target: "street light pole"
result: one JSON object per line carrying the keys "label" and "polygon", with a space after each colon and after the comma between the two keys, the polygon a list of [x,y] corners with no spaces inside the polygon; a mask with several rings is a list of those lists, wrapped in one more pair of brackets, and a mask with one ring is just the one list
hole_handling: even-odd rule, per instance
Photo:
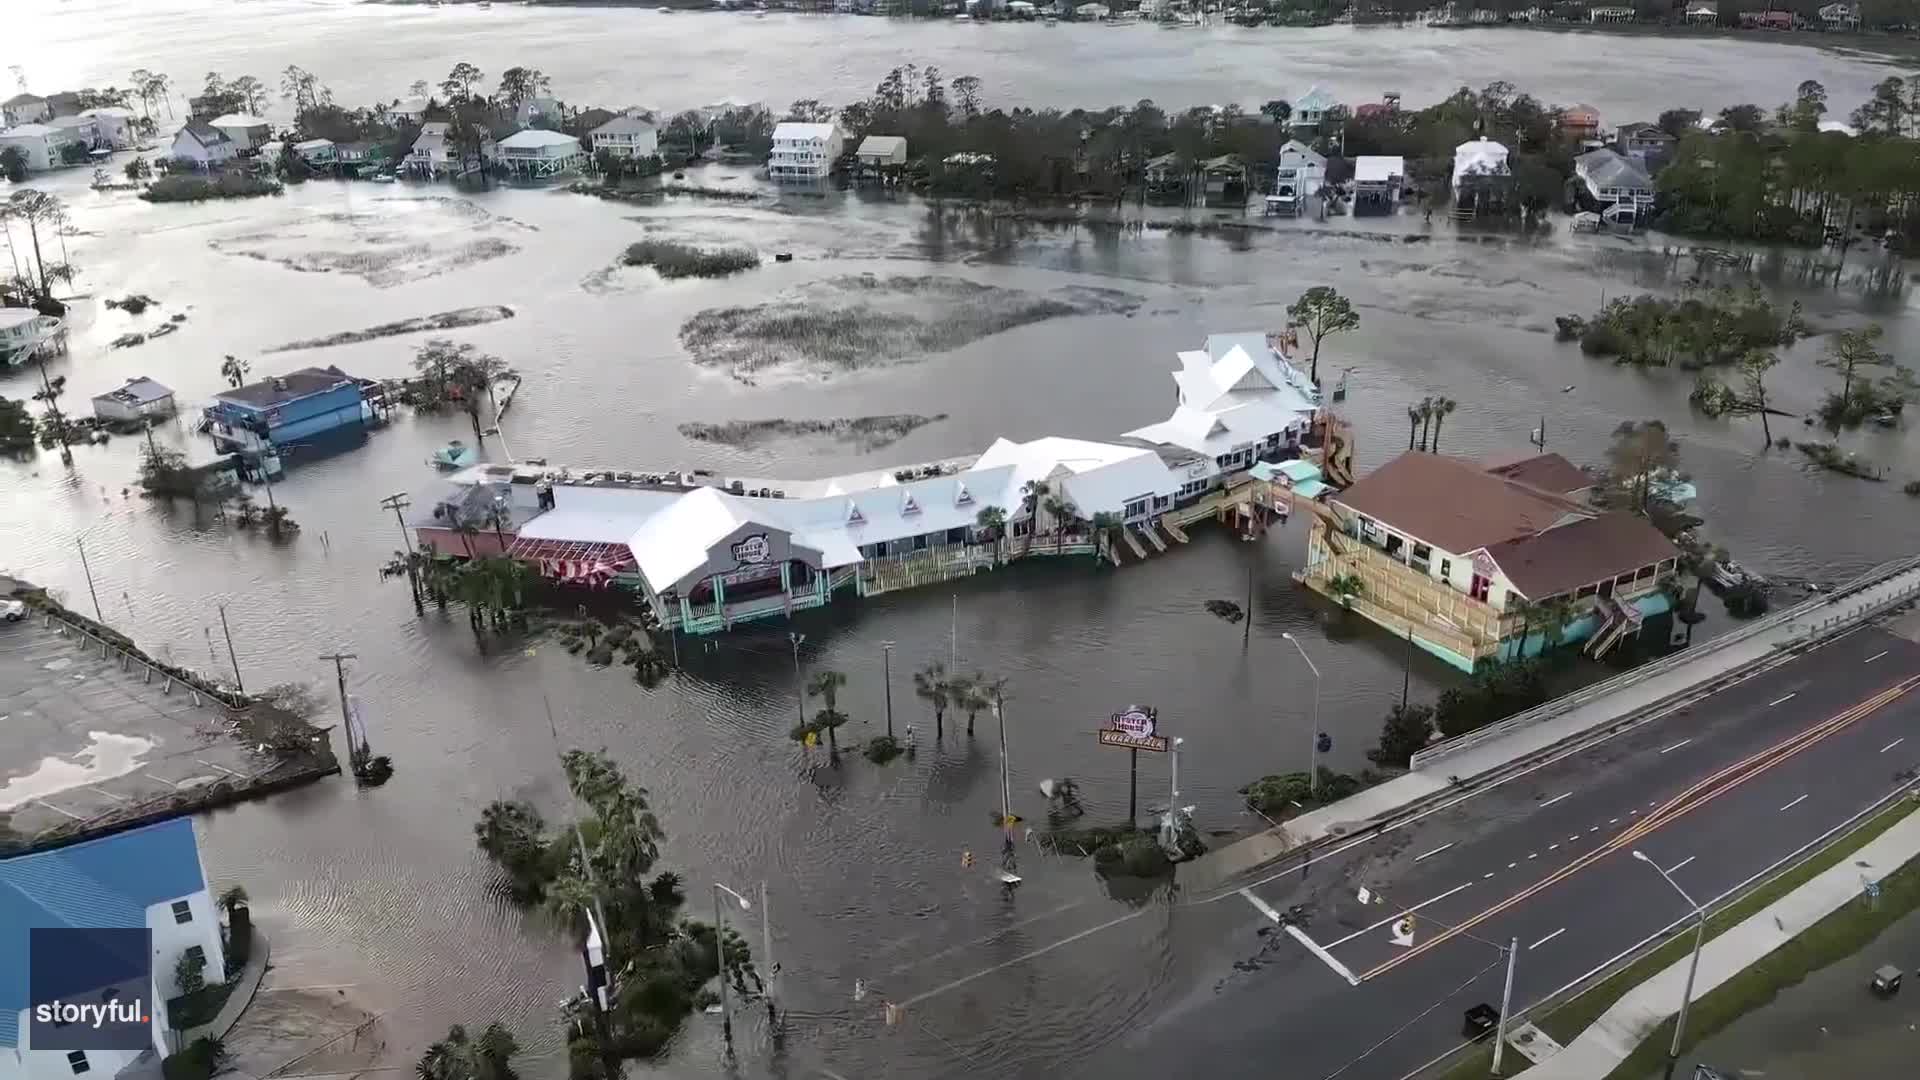
{"label": "street light pole", "polygon": [[76,535],[76,544],[83,567],[83,572],[86,577],[96,614],[96,620],[101,626],[105,625],[98,600],[97,594],[84,548],[83,538]]}
{"label": "street light pole", "polygon": [[890,657],[894,642],[890,641],[883,641],[881,645],[883,652],[883,678],[885,698],[886,727],[887,737],[891,740],[894,736],[892,703],[891,698]]}
{"label": "street light pole", "polygon": [[806,722],[805,711],[805,688],[802,676],[798,650],[807,635],[790,631],[789,636],[792,649],[793,662],[796,685],[796,705],[798,721],[803,728]]}
{"label": "street light pole", "polygon": [[1317,777],[1317,760],[1319,736],[1318,724],[1321,674],[1299,640],[1290,632],[1283,632],[1282,636],[1293,644],[1308,666],[1314,678],[1314,690],[1310,736],[1310,764],[1309,771],[1310,795],[1317,797],[1318,782]]}
{"label": "street light pole", "polygon": [[1650,866],[1677,892],[1693,911],[1696,921],[1696,933],[1686,981],[1677,1016],[1675,1030],[1669,1051],[1669,1058],[1677,1059],[1681,1051],[1681,1045],[1704,939],[1706,912],[1671,876],[1668,871],[1660,866],[1639,850],[1631,851],[1632,857]]}
{"label": "street light pole", "polygon": [[732,1038],[731,1013],[728,993],[724,949],[724,923],[719,892],[725,887],[716,882],[713,886],[717,969],[720,1001],[723,1018],[723,1038],[727,1057],[731,1059],[734,1053]]}
{"label": "street light pole", "polygon": [[761,963],[767,971],[764,981],[764,991],[770,1025],[777,1023],[777,1011],[773,990],[773,981],[778,972],[778,965],[774,962],[771,945],[770,912],[766,883],[764,879],[759,884],[760,903],[762,919],[762,954]]}

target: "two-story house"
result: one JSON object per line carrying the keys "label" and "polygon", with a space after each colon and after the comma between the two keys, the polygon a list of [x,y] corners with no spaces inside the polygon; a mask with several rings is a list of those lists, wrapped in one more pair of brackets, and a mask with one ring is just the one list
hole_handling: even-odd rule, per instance
{"label": "two-story house", "polygon": [[789,121],[777,124],[772,134],[772,147],[768,162],[769,178],[775,181],[794,182],[815,182],[826,178],[841,155],[844,147],[844,136],[835,123],[806,123]]}
{"label": "two-story house", "polygon": [[53,114],[46,98],[26,92],[22,92],[0,103],[0,125],[9,127],[18,125],[43,122],[51,118]]}
{"label": "two-story house", "polygon": [[620,158],[641,159],[658,155],[659,146],[657,125],[643,117],[629,113],[617,116],[589,132],[590,149],[596,154],[604,151]]}
{"label": "two-story house", "polygon": [[1339,103],[1331,93],[1316,85],[1312,87],[1300,98],[1293,102],[1288,124],[1292,131],[1316,131],[1326,118],[1327,112]]}
{"label": "two-story house", "polygon": [[336,367],[316,368],[311,367],[218,393],[208,411],[213,423],[211,431],[218,450],[256,456],[338,430],[359,428],[373,418],[360,383]]}
{"label": "two-story house", "polygon": [[1620,125],[1616,132],[1614,148],[1622,154],[1639,162],[1642,167],[1651,171],[1671,157],[1677,143],[1676,138],[1654,123],[1633,122]]}
{"label": "two-story house", "polygon": [[0,132],[0,148],[17,148],[24,156],[28,171],[44,171],[60,167],[65,163],[63,154],[65,146],[78,141],[72,130],[41,123],[23,123]]}
{"label": "two-story house", "polygon": [[239,147],[224,133],[201,120],[189,120],[176,134],[172,142],[169,156],[177,160],[187,160],[201,169],[231,161],[237,156]]}
{"label": "two-story house", "polygon": [[[0,859],[0,1080],[73,1080],[78,1076],[110,1078],[135,1061],[145,1050],[70,1050],[33,1047],[32,1005],[52,1003],[35,1000],[29,977],[31,932],[35,929],[104,929],[147,930],[150,936],[150,969],[144,985],[130,991],[151,1009],[151,1051],[162,1056],[170,1052],[167,1002],[179,994],[175,967],[183,956],[195,952],[204,960],[208,983],[222,981],[226,963],[217,908],[208,888],[191,820],[180,818],[61,848]],[[38,988],[63,1000],[97,1000],[103,991],[130,992],[125,983],[89,965],[72,965],[67,985]]]}
{"label": "two-story house", "polygon": [[1623,217],[1636,221],[1651,210],[1656,194],[1653,181],[1643,169],[1632,160],[1611,149],[1597,149],[1575,158],[1575,174],[1583,189],[1582,202],[1599,209],[1609,218],[1618,219]]}
{"label": "two-story house", "polygon": [[1589,643],[1589,652],[1599,656],[1641,627],[1642,619],[1671,609],[1662,585],[1677,574],[1679,553],[1674,544],[1644,519],[1628,513],[1598,510],[1576,496],[1591,482],[1560,455],[1539,455],[1489,468],[1436,454],[1409,450],[1329,499],[1309,538],[1304,583],[1465,671],[1483,660],[1538,653],[1551,640]]}
{"label": "two-story house", "polygon": [[1274,189],[1265,199],[1267,212],[1287,216],[1300,216],[1306,212],[1307,200],[1316,197],[1325,185],[1327,162],[1325,157],[1298,140],[1290,140],[1282,146],[1278,155]]}

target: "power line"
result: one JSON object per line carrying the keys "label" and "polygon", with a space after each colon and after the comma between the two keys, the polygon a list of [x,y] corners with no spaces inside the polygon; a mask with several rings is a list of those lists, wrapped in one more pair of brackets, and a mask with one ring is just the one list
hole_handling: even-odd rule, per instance
{"label": "power line", "polygon": [[1483,976],[1505,962],[1503,957],[1477,972],[1424,1010],[1395,1029],[1357,1056],[1326,1076],[1323,1080],[1334,1080],[1424,1018],[1479,980]]}

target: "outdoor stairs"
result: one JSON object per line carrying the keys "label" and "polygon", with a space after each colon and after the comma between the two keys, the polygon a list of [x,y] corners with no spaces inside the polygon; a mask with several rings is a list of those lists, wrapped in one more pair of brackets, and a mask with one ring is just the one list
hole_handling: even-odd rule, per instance
{"label": "outdoor stairs", "polygon": [[1179,524],[1164,516],[1158,519],[1158,523],[1172,539],[1180,543],[1184,544],[1189,542],[1189,536]]}
{"label": "outdoor stairs", "polygon": [[1158,552],[1163,553],[1167,551],[1167,545],[1154,527],[1154,523],[1150,520],[1139,529]]}
{"label": "outdoor stairs", "polygon": [[1127,544],[1139,559],[1144,560],[1148,558],[1148,553],[1135,534],[1135,530],[1129,529],[1123,529],[1122,534]]}
{"label": "outdoor stairs", "polygon": [[1595,660],[1601,659],[1627,635],[1639,630],[1643,620],[1637,606],[1622,604],[1610,596],[1598,597],[1598,610],[1602,615],[1602,624],[1595,634],[1586,651]]}

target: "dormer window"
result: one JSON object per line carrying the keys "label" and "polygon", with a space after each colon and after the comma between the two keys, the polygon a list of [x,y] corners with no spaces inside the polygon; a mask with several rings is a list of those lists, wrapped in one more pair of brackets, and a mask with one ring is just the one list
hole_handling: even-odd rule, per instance
{"label": "dormer window", "polygon": [[955,497],[955,506],[964,506],[971,505],[974,501],[972,495],[963,482],[958,484]]}
{"label": "dormer window", "polygon": [[846,522],[851,525],[865,524],[866,519],[856,503],[849,499],[847,506]]}
{"label": "dormer window", "polygon": [[918,503],[915,499],[911,491],[903,493],[903,497],[900,511],[902,515],[910,515],[918,513],[921,509]]}

